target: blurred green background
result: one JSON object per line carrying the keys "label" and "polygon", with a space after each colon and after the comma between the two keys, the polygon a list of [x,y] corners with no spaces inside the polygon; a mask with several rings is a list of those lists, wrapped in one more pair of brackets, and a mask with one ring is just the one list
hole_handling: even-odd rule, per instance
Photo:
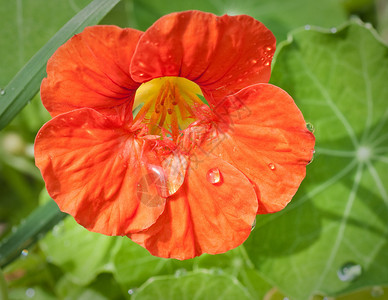
{"label": "blurred green background", "polygon": [[[100,23],[145,30],[162,15],[175,11],[195,9],[221,14],[248,14],[263,22],[276,36],[278,45],[271,81],[291,94],[302,111],[307,121],[314,125],[317,141],[314,161],[307,168],[307,176],[293,202],[281,213],[257,217],[257,224],[248,241],[238,248],[221,255],[206,255],[187,261],[181,261],[156,258],[126,238],[108,237],[86,231],[69,217],[59,223],[36,244],[20,253],[20,257],[0,271],[0,299],[272,299],[343,299],[388,299],[388,83],[388,2],[380,0],[293,0],[198,0],[192,1],[122,0]],[[0,132],[0,239],[11,233],[34,209],[48,200],[40,173],[34,165],[33,144],[36,133],[49,118],[37,94],[8,126]],[[0,0],[0,103],[7,84],[23,66],[64,24],[92,1],[85,0]]]}

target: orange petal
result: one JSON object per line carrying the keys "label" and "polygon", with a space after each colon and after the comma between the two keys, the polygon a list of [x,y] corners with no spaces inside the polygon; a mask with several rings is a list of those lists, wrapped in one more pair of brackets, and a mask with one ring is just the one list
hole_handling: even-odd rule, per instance
{"label": "orange petal", "polygon": [[154,186],[154,191],[150,190],[153,178],[142,165],[146,151],[146,142],[135,137],[133,133],[123,128],[122,124],[118,123],[94,110],[85,108],[59,115],[44,125],[38,133],[35,143],[35,156],[36,164],[41,171],[49,194],[57,203],[62,211],[69,213],[82,225],[89,230],[109,235],[124,235],[142,230],[152,225],[164,210],[165,198],[159,198]]}
{"label": "orange petal", "polygon": [[247,88],[232,96],[226,98],[224,102],[220,105],[214,111],[223,122],[219,124],[218,142],[209,142],[202,146],[203,150],[219,156],[228,161],[244,173],[256,186],[258,190],[259,204],[258,213],[267,213],[279,211],[291,200],[305,176],[306,166],[311,160],[313,155],[315,139],[312,133],[308,131],[302,114],[290,96],[280,88],[269,84],[258,84]]}
{"label": "orange petal", "polygon": [[179,191],[167,200],[165,210],[156,223],[147,230],[129,235],[132,240],[149,250],[151,254],[162,257],[168,257],[180,259],[188,259],[205,253],[216,254],[225,252],[240,245],[250,234],[257,210],[257,198],[253,187],[247,178],[233,166],[219,158],[211,156],[204,156],[200,151],[193,154],[192,159],[185,182]]}
{"label": "orange petal", "polygon": [[81,33],[73,37],[58,49],[48,61],[47,70],[47,77],[43,81],[41,87],[41,95],[43,103],[52,116],[78,108],[87,107],[106,113],[116,113],[116,107],[132,100],[136,89],[140,85],[133,81],[129,73],[129,66],[135,48],[142,33],[136,30],[104,25],[88,27]]}
{"label": "orange petal", "polygon": [[198,11],[187,11],[166,15],[155,22],[143,35],[140,40],[131,64],[131,74],[136,81],[143,82],[162,76],[177,76],[184,77],[197,83],[202,89],[209,102],[214,103],[226,96],[231,94],[248,85],[261,82],[268,82],[270,75],[270,65],[275,49],[275,37],[263,24],[246,15],[218,17],[212,14]]}

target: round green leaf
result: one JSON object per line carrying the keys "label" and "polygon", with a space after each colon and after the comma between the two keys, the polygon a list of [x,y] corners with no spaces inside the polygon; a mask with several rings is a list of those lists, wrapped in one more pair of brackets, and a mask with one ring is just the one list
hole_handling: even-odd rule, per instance
{"label": "round green leaf", "polygon": [[312,294],[335,295],[343,294],[373,285],[383,285],[388,283],[388,225],[388,101],[388,48],[378,39],[371,27],[356,20],[343,28],[324,32],[310,27],[295,32],[279,51],[273,71],[272,82],[289,92],[303,112],[306,120],[314,125],[316,138],[316,152],[314,160],[307,170],[307,176],[294,200],[285,210],[276,214],[259,217],[255,231],[246,244],[248,253],[259,272],[288,296],[295,299],[308,299]]}
{"label": "round green leaf", "polygon": [[219,274],[214,274],[204,271],[197,271],[180,277],[172,276],[167,276],[151,278],[148,282],[143,285],[139,290],[135,291],[133,298],[137,300],[144,300],[148,299],[152,300],[157,299],[182,300],[189,299],[214,300],[218,299],[223,300],[233,299],[245,300],[252,299],[246,290],[235,277]]}

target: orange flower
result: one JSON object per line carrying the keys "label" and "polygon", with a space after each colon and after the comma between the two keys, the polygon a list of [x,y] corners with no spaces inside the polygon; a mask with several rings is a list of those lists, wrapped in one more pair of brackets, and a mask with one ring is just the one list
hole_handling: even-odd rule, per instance
{"label": "orange flower", "polygon": [[270,65],[275,48],[275,38],[263,24],[246,15],[218,17],[212,14],[194,11],[165,15],[144,32],[112,26],[92,26],[75,36],[57,50],[48,62],[47,75],[41,86],[42,101],[53,117],[38,133],[35,143],[36,164],[41,170],[49,194],[58,204],[61,210],[70,214],[82,225],[89,230],[109,235],[125,235],[149,250],[153,255],[185,259],[205,253],[218,254],[238,246],[249,236],[256,214],[276,212],[284,208],[294,195],[305,175],[306,164],[311,160],[315,139],[307,129],[302,115],[290,96],[279,88],[267,83],[270,76]]}

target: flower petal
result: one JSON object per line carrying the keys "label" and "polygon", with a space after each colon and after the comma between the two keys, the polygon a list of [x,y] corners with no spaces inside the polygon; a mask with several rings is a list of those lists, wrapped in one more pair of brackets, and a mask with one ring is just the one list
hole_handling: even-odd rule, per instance
{"label": "flower petal", "polygon": [[131,74],[136,81],[143,82],[162,76],[177,76],[184,77],[197,83],[202,89],[209,103],[215,103],[225,96],[236,92],[242,88],[255,83],[268,82],[270,75],[270,64],[275,48],[275,36],[261,23],[247,15],[218,17],[212,14],[198,11],[187,11],[178,13],[173,13],[159,19],[147,30],[141,38],[131,64]]}
{"label": "flower petal", "polygon": [[313,155],[315,139],[312,133],[308,131],[302,114],[290,96],[280,88],[269,84],[258,84],[249,87],[232,96],[226,98],[223,103],[216,107],[215,112],[222,121],[219,125],[218,140],[202,145],[203,150],[219,156],[228,161],[244,173],[257,186],[259,201],[259,208],[258,213],[268,213],[278,211],[285,207],[295,194],[300,184],[305,176],[306,166],[311,160]]}
{"label": "flower petal", "polygon": [[[164,212],[153,226],[147,230],[129,235],[132,240],[149,250],[151,254],[162,257],[170,257],[180,259],[188,259],[205,253],[214,254],[225,252],[240,245],[250,234],[257,210],[257,198],[253,187],[247,178],[233,166],[219,158],[205,155],[200,151],[192,156],[192,160],[188,171],[188,175],[181,189],[174,195],[168,198]],[[210,172],[216,172],[213,177]]]}
{"label": "flower petal", "polygon": [[49,194],[57,203],[62,211],[69,213],[82,225],[89,230],[109,235],[124,235],[142,230],[152,225],[164,210],[165,198],[158,197],[156,191],[152,192],[148,186],[153,179],[142,166],[143,154],[146,150],[146,141],[137,138],[121,124],[91,109],[86,108],[59,115],[44,125],[38,134],[35,143],[35,154],[36,164],[41,171]]}
{"label": "flower petal", "polygon": [[133,81],[129,73],[129,65],[135,48],[142,32],[131,29],[122,29],[118,27],[105,25],[88,27],[81,33],[73,37],[58,49],[48,61],[47,70],[47,77],[43,81],[41,87],[41,95],[43,103],[52,116],[78,108],[86,107],[93,108],[105,113],[116,112],[114,108],[127,102],[133,98],[135,91],[139,84]]}

